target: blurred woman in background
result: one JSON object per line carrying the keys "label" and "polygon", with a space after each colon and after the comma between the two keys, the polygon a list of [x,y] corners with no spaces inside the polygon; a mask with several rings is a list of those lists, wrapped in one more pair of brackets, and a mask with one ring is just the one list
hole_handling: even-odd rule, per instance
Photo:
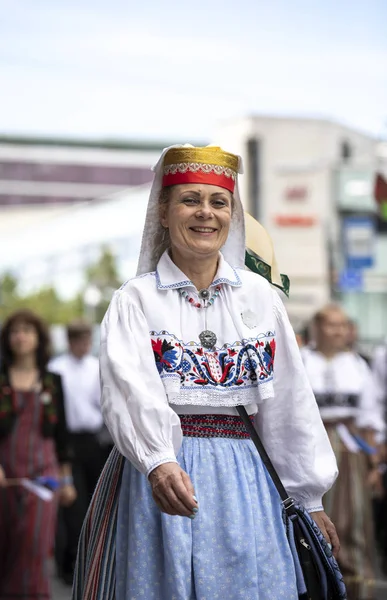
{"label": "blurred woman in background", "polygon": [[77,496],[72,482],[68,436],[65,418],[61,380],[59,376],[48,372],[46,367],[49,357],[49,335],[47,327],[39,317],[29,310],[21,310],[12,314],[3,325],[0,336],[0,355],[2,360],[0,370],[0,582],[0,600],[9,600],[13,598],[37,599],[50,597],[50,587],[48,561],[53,549],[54,542],[58,496],[47,502],[18,484],[14,486],[20,478],[35,480],[39,477],[49,477],[60,482],[59,501],[64,505],[70,505]]}

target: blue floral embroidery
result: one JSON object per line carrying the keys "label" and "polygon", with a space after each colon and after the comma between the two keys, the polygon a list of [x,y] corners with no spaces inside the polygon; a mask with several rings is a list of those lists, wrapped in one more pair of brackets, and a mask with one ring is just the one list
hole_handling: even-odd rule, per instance
{"label": "blue floral embroidery", "polygon": [[245,368],[248,370],[255,370],[257,367],[257,362],[253,359],[247,359],[245,362]]}
{"label": "blue floral embroidery", "polygon": [[183,372],[185,373],[189,372],[191,368],[191,364],[188,360],[184,359],[181,364]]}
{"label": "blue floral embroidery", "polygon": [[152,346],[158,371],[162,378],[174,376],[180,377],[181,387],[188,388],[211,386],[223,389],[233,386],[250,387],[272,379],[273,374],[275,350],[275,341],[273,333],[262,334],[257,337],[230,345],[226,344],[222,348],[207,352],[203,347],[193,343],[185,344],[166,331],[158,332],[151,331]]}
{"label": "blue floral embroidery", "polygon": [[161,374],[163,370],[171,370],[175,368],[176,363],[178,356],[177,351],[174,346],[166,340],[157,339],[156,341],[152,340],[152,346],[158,371]]}

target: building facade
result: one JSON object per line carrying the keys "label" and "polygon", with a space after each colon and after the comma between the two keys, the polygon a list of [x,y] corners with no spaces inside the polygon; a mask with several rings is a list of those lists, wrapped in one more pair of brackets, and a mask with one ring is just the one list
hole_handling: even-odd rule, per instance
{"label": "building facade", "polygon": [[116,251],[123,275],[128,267],[132,275],[148,189],[152,178],[151,168],[158,158],[161,151],[169,143],[145,142],[119,142],[37,138],[0,137],[0,273],[11,270],[21,282],[22,290],[29,291],[48,284],[59,288],[61,294],[69,297],[80,288],[85,268],[97,257],[103,243]]}
{"label": "building facade", "polygon": [[151,168],[164,146],[162,143],[90,141],[42,138],[19,138],[2,136],[0,140],[0,210],[6,207],[25,206],[38,206],[69,205],[79,202],[92,201],[97,198],[113,194],[125,188],[147,184],[152,180]]}
{"label": "building facade", "polygon": [[[325,120],[264,117],[251,117],[219,123],[215,139],[224,147],[241,154],[244,160],[244,176],[241,182],[241,193],[246,209],[264,225],[272,236],[280,269],[291,278],[291,293],[287,305],[291,320],[296,328],[302,327],[319,307],[333,298],[341,300],[352,317],[358,321],[363,339],[373,341],[382,335],[387,335],[387,316],[381,314],[387,302],[387,254],[385,235],[369,227],[370,220],[375,225],[378,207],[373,196],[373,184],[382,159],[377,140],[339,124]],[[368,248],[357,251],[373,255],[366,265],[354,271],[348,267],[345,244],[346,233],[356,246],[355,237],[367,238]],[[350,221],[348,217],[364,217],[362,232],[359,222]]]}

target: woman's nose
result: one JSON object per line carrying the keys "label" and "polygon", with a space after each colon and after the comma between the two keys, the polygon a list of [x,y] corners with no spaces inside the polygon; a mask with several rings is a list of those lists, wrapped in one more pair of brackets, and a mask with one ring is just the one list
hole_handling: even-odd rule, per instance
{"label": "woman's nose", "polygon": [[197,216],[201,218],[208,218],[212,216],[212,209],[210,204],[203,203],[198,207]]}

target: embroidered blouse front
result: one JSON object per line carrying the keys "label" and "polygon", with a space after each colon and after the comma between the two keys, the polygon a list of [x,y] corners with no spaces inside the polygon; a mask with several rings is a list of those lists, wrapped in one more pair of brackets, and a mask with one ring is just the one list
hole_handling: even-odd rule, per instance
{"label": "embroidered blouse front", "polygon": [[[256,389],[259,384],[272,381],[275,351],[275,340],[274,333],[259,334],[256,338],[245,339],[208,351],[199,344],[194,342],[185,343],[166,331],[157,332],[150,331],[151,342],[157,369],[165,388],[169,401],[175,404],[202,404],[208,401],[211,406],[234,406],[256,401]],[[238,398],[235,397],[236,392],[238,388]]]}
{"label": "embroidered blouse front", "polygon": [[[245,405],[250,414],[257,414],[257,425],[267,449],[272,456],[287,489],[308,506],[321,506],[321,495],[330,487],[336,475],[336,463],[305,374],[295,337],[279,296],[262,277],[241,269],[235,270],[220,256],[218,272],[211,286],[211,291],[221,285],[219,296],[212,306],[203,310],[193,307],[178,291],[182,288],[199,300],[197,292],[192,284],[165,253],[160,260],[156,271],[130,280],[116,292],[102,324],[100,361],[102,388],[102,408],[106,424],[119,450],[143,473],[148,473],[164,462],[174,462],[182,441],[179,414],[201,413],[236,414],[236,405]],[[210,350],[203,348],[198,336],[205,328],[214,332],[217,339],[216,346]],[[294,459],[289,465],[288,449],[291,445]]]}

